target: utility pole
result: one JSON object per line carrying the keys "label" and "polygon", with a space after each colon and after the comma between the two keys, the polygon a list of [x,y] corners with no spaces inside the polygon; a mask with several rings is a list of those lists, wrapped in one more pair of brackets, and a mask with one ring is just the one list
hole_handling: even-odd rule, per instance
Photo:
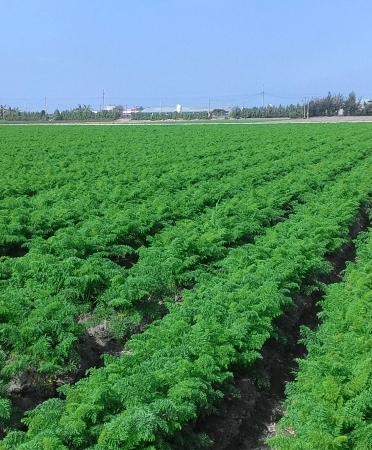
{"label": "utility pole", "polygon": [[105,103],[105,93],[103,88],[102,104],[102,108],[104,111]]}
{"label": "utility pole", "polygon": [[309,98],[308,96],[307,110],[307,119],[309,119]]}
{"label": "utility pole", "polygon": [[306,116],[306,96],[305,99],[303,102],[303,117],[305,120]]}
{"label": "utility pole", "polygon": [[47,99],[45,96],[44,101],[44,107],[45,115],[47,115]]}
{"label": "utility pole", "polygon": [[208,118],[210,118],[210,101],[209,99],[208,106]]}
{"label": "utility pole", "polygon": [[265,95],[264,89],[264,85],[263,84],[262,93],[262,107],[264,107],[265,101],[264,99]]}

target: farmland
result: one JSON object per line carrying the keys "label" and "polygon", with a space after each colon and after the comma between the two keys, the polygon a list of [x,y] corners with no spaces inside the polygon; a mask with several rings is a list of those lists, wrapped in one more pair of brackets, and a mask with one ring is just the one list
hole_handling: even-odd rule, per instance
{"label": "farmland", "polygon": [[[319,279],[333,269],[328,257],[350,241],[350,233],[362,216],[368,216],[371,207],[372,131],[370,124],[288,124],[249,126],[95,127],[54,126],[0,127],[0,360],[0,420],[4,433],[0,450],[160,449],[205,448],[210,438],[192,430],[196,420],[214,412],[240,370],[248,370],[261,356],[262,348],[269,339],[284,340],[275,322],[290,308],[297,307],[302,294],[322,289]],[[297,431],[307,443],[314,430],[303,423],[316,396],[331,403],[311,423],[319,427],[319,417],[327,417],[326,436],[317,436],[312,448],[354,448],[361,448],[369,432],[369,407],[359,400],[370,379],[369,358],[356,367],[344,394],[334,371],[336,366],[344,374],[341,357],[327,366],[324,362],[330,352],[344,352],[350,362],[350,325],[357,343],[370,332],[368,306],[370,284],[363,278],[371,263],[370,238],[365,233],[358,238],[358,253],[362,261],[348,267],[345,281],[329,289],[321,316],[324,323],[318,334],[307,331],[309,359],[301,363],[297,383],[289,388],[288,413],[281,429],[294,431],[274,438],[279,449],[305,448],[292,437]],[[11,386],[26,378],[35,379],[33,388],[50,392],[50,398],[25,414],[21,426],[17,422]],[[87,339],[98,328],[116,349],[102,348],[103,362],[86,365]],[[335,305],[342,295],[349,310],[342,314]],[[319,386],[324,378],[326,393],[312,393],[312,386]],[[350,408],[358,409],[357,424],[349,420]],[[371,351],[365,341],[358,358]],[[301,399],[301,411],[295,412],[296,398]],[[348,410],[341,409],[347,395]],[[341,324],[345,314],[350,322]]]}

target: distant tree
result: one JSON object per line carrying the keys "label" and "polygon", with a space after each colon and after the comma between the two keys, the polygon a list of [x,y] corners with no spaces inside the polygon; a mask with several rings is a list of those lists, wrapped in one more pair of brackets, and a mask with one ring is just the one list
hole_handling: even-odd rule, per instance
{"label": "distant tree", "polygon": [[364,102],[362,111],[364,115],[372,115],[372,101],[367,101],[369,102]]}
{"label": "distant tree", "polygon": [[114,108],[117,113],[119,116],[120,118],[123,114],[124,110],[125,109],[123,105],[116,105],[118,106],[114,106],[116,107]]}
{"label": "distant tree", "polygon": [[288,117],[292,119],[302,118],[303,116],[303,109],[302,105],[298,104],[290,104],[292,105],[288,105],[285,110],[286,112],[286,117]]}
{"label": "distant tree", "polygon": [[344,103],[344,114],[350,116],[357,115],[361,110],[361,101],[356,99],[356,95],[352,90],[347,98]]}
{"label": "distant tree", "polygon": [[3,121],[5,117],[4,117],[5,115],[5,111],[7,107],[5,104],[3,106],[1,103],[0,108],[0,112],[1,116],[0,117]]}
{"label": "distant tree", "polygon": [[341,94],[333,95],[329,92],[327,96],[322,98],[318,98],[312,99],[309,103],[309,114],[311,117],[322,116],[333,116],[338,114],[339,110],[341,110],[344,106],[345,101],[343,96]]}
{"label": "distant tree", "polygon": [[227,111],[223,109],[220,109],[216,108],[218,109],[213,109],[212,113],[212,117],[225,117],[229,114],[228,113]]}
{"label": "distant tree", "polygon": [[234,107],[230,110],[229,115],[230,118],[239,119],[241,116],[241,109],[237,106],[235,107]]}
{"label": "distant tree", "polygon": [[53,120],[57,121],[61,121],[63,119],[62,115],[59,110],[60,109],[56,109],[53,114]]}

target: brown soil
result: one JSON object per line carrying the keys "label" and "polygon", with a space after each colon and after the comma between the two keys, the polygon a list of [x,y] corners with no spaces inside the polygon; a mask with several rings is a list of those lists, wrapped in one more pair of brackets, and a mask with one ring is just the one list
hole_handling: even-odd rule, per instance
{"label": "brown soil", "polygon": [[[299,323],[313,328],[319,323],[316,314],[315,300],[313,296],[304,296],[300,299],[302,303],[301,311],[297,308],[293,308],[283,315],[278,324],[279,328],[283,330],[284,325],[287,343],[279,342],[269,338],[262,351],[262,358],[252,367],[235,379],[233,386],[237,390],[238,394],[234,396],[226,397],[223,404],[219,415],[210,416],[197,424],[196,431],[206,433],[214,443],[210,450],[265,450],[270,448],[264,442],[275,433],[276,424],[283,414],[282,404],[285,398],[285,385],[294,379],[294,372],[298,369],[294,358],[303,358],[306,354],[305,347],[297,343],[300,337],[299,330]],[[268,381],[263,386],[256,382],[257,378]]]}
{"label": "brown soil", "polygon": [[[76,382],[85,376],[87,370],[93,367],[100,367],[103,365],[102,354],[108,354],[119,356],[123,350],[123,344],[111,336],[108,331],[106,323],[103,322],[95,326],[89,327],[80,339],[77,349],[77,356],[80,363],[77,370],[61,374],[52,379],[33,370],[28,371],[23,373],[10,383],[9,388],[10,398],[12,402],[12,422],[16,424],[19,423],[25,412],[34,408],[39,404],[50,398],[58,396],[57,388],[65,384]],[[78,322],[83,323],[90,317],[86,316],[81,318]],[[0,438],[3,437],[0,430]]]}

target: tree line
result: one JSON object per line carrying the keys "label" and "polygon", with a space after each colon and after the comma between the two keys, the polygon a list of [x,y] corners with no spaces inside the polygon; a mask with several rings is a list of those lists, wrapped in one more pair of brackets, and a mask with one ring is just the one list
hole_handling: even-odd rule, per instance
{"label": "tree line", "polygon": [[45,110],[37,111],[22,111],[18,108],[5,105],[0,105],[0,121],[9,122],[19,121],[20,122],[39,122],[62,121],[109,121],[116,120],[121,117],[123,109],[122,107],[116,107],[111,110],[94,111],[90,105],[83,105],[79,104],[78,106],[72,109],[60,110],[56,109],[53,114],[49,114]]}
{"label": "tree line", "polygon": [[67,110],[59,111],[57,108],[54,112],[51,119],[54,121],[92,121],[96,120],[100,121],[105,120],[116,120],[122,116],[123,108],[124,107],[118,106],[110,110],[94,111],[90,105],[83,105],[79,104],[77,107],[71,110]]}
{"label": "tree line", "polygon": [[[372,100],[368,101],[358,98],[354,92],[349,93],[346,97],[341,94],[329,94],[325,97],[313,98],[306,103],[274,106],[270,105],[258,107],[233,107],[229,111],[222,109],[188,112],[153,112],[137,111],[131,113],[130,119],[138,121],[147,120],[151,121],[172,120],[203,120],[223,118],[243,119],[256,118],[299,118],[342,115],[347,116],[372,115]],[[79,105],[71,110],[62,110],[56,109],[52,115],[43,110],[39,111],[21,111],[17,108],[4,105],[0,105],[0,121],[10,122],[17,121],[23,122],[68,121],[109,121],[116,120],[123,116],[124,107],[117,106],[111,110],[94,111],[90,105]]]}
{"label": "tree line", "polygon": [[307,103],[299,104],[299,103],[286,106],[281,105],[277,106],[269,105],[265,107],[261,107],[243,108],[235,107],[230,110],[229,116],[236,119],[243,118],[300,118],[326,116],[333,116],[342,115],[347,116],[372,115],[372,101],[365,101],[357,98],[355,93],[351,92],[346,98],[341,94],[336,95],[329,93],[326,97],[314,98]]}

